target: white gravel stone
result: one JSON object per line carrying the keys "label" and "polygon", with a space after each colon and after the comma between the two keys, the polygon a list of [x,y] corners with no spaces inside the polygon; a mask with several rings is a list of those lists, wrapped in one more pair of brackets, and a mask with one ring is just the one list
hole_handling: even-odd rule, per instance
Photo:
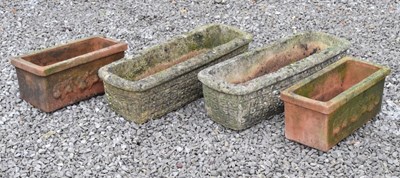
{"label": "white gravel stone", "polygon": [[[278,1],[239,0],[235,1],[221,0],[208,1],[158,0],[140,1],[132,0],[96,1],[32,0],[0,0],[0,105],[0,177],[207,177],[211,176],[234,177],[400,177],[399,159],[400,147],[400,36],[400,2],[395,0],[369,1],[355,1],[351,0],[331,1],[286,0]],[[141,125],[126,121],[109,108],[103,95],[78,103],[52,113],[43,113],[19,98],[17,77],[14,69],[9,62],[10,57],[24,54],[75,39],[99,34],[129,42],[128,56],[133,56],[143,49],[162,42],[172,37],[207,23],[222,23],[236,26],[254,35],[254,42],[250,44],[251,50],[297,32],[310,31],[324,31],[350,40],[353,44],[349,53],[365,60],[389,66],[393,72],[387,79],[382,111],[376,118],[341,142],[327,153],[321,152],[285,139],[283,113],[242,132],[231,131],[211,121],[205,112],[203,98],[157,120]]]}

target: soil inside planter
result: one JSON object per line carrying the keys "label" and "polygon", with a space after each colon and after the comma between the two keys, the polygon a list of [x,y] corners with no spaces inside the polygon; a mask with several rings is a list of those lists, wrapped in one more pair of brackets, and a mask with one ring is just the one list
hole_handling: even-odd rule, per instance
{"label": "soil inside planter", "polygon": [[347,61],[333,70],[325,74],[304,86],[296,90],[295,93],[312,99],[325,102],[330,100],[333,98],[361,81],[380,69],[374,66],[354,61]]}
{"label": "soil inside planter", "polygon": [[319,52],[327,47],[327,45],[322,43],[316,42],[309,42],[307,43],[302,43],[287,47],[283,50],[278,52],[266,52],[263,58],[254,64],[244,73],[237,75],[233,75],[229,77],[228,82],[236,84],[244,83],[251,80],[264,75],[270,73],[277,71],[281,68],[286,66],[290,64],[303,59],[309,56]]}
{"label": "soil inside planter", "polygon": [[208,51],[210,49],[208,49],[202,48],[204,49],[194,50],[189,52],[183,55],[178,58],[164,62],[156,64],[156,65],[149,68],[143,72],[133,78],[133,80],[139,80],[154,74],[160,72],[173,66],[177,64],[181,63],[185,61]]}
{"label": "soil inside planter", "polygon": [[85,54],[104,48],[108,47],[117,43],[110,41],[99,37],[97,38],[93,38],[78,42],[64,45],[48,50],[21,58],[25,60],[40,66],[45,66],[60,62],[66,60]]}

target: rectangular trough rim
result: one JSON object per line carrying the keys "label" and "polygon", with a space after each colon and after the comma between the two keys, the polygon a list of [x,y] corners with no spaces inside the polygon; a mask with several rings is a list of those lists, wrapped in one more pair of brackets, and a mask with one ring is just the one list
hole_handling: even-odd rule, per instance
{"label": "rectangular trough rim", "polygon": [[294,63],[309,61],[313,61],[309,59],[317,60],[324,56],[325,59],[333,58],[345,52],[350,46],[350,42],[342,38],[337,37],[326,33],[320,32],[305,32],[303,33],[299,33],[277,41],[270,44],[265,47],[259,48],[255,50],[244,53],[233,58],[210,67],[201,71],[198,76],[200,81],[205,85],[215,90],[225,93],[233,95],[247,95],[263,88],[268,88],[273,85],[289,78],[296,74],[301,73],[322,63],[327,60],[321,60],[317,63],[313,65],[307,65],[301,69],[297,68],[298,71],[291,71],[293,75],[282,77],[283,72],[280,70],[289,66],[286,66],[283,67],[277,71],[250,80],[244,84],[234,84],[230,83],[223,79],[214,76],[209,73],[218,68],[220,68],[231,63],[234,63],[245,58],[270,49],[279,44],[295,38],[306,34],[310,34],[329,37],[337,40],[338,44],[333,46],[328,47],[320,52],[305,58]]}
{"label": "rectangular trough rim", "polygon": [[[36,51],[32,53],[24,55],[19,56],[11,59],[11,64],[20,69],[34,74],[36,75],[45,77],[53,74],[59,72],[69,69],[82,64],[88,63],[97,59],[111,55],[120,52],[127,50],[127,43],[116,40],[109,38],[107,38],[101,35],[96,35],[98,36],[93,36],[77,40],[70,41],[64,44],[55,45],[55,46]],[[105,48],[103,48],[71,58],[52,64],[44,66],[37,65],[22,58],[29,56],[45,52],[59,48],[76,43],[81,42],[87,40],[94,39],[96,38],[100,38],[107,41],[113,42],[114,44]]]}
{"label": "rectangular trough rim", "polygon": [[[198,27],[191,31],[187,33],[176,36],[165,42],[166,43],[170,43],[177,40],[177,39],[186,38],[195,33],[201,31],[217,26],[221,28],[226,28],[236,32],[241,35],[226,43],[213,48],[209,51],[200,55],[166,69],[157,73],[136,81],[127,80],[113,73],[112,70],[115,67],[129,61],[139,58],[141,54],[146,53],[152,50],[156,49],[157,45],[151,47],[144,50],[134,57],[132,58],[125,58],[122,60],[112,63],[100,68],[99,73],[100,78],[108,84],[121,89],[128,91],[138,92],[142,92],[148,90],[171,80],[201,67],[208,64],[214,60],[227,54],[248,44],[252,41],[253,37],[252,35],[235,27],[221,24],[210,24]],[[178,70],[178,72],[171,72],[173,68]],[[189,67],[185,67],[186,64]]]}
{"label": "rectangular trough rim", "polygon": [[[390,73],[390,69],[387,67],[356,59],[356,58],[350,56],[346,56],[341,59],[335,63],[316,73],[307,78],[300,81],[294,85],[283,91],[280,96],[283,101],[291,103],[314,111],[325,114],[329,114],[333,112],[346,103],[350,99],[355,97],[360,94],[386,77]],[[378,70],[362,80],[341,93],[337,95],[328,101],[324,101],[326,102],[316,100],[294,93],[298,89],[306,85],[317,78],[328,72],[333,70],[340,65],[348,61],[352,61],[362,63],[373,66],[378,68]]]}

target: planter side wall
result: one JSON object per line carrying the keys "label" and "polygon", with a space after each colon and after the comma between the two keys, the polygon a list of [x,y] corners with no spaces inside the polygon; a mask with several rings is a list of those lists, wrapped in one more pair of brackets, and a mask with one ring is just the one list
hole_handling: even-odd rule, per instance
{"label": "planter side wall", "polygon": [[206,85],[203,85],[203,91],[205,106],[208,116],[212,118],[215,122],[219,123],[224,126],[232,128],[236,130],[241,127],[241,122],[237,120],[231,119],[226,119],[229,118],[236,118],[239,114],[239,104],[241,103],[238,96],[236,95],[231,95],[215,90],[211,88]]}
{"label": "planter side wall", "polygon": [[329,117],[329,126],[328,130],[329,138],[328,137],[329,148],[335,145],[340,141],[348,136],[354,132],[354,131],[362,126],[377,115],[381,108],[382,99],[384,84],[384,79],[370,88],[366,90],[350,100],[345,104],[339,108],[333,113]]}
{"label": "planter side wall", "polygon": [[264,88],[252,93],[245,95],[233,95],[220,92],[205,86],[202,87],[206,89],[204,94],[207,113],[211,119],[220,124],[228,128],[235,130],[242,130],[250,127],[262,121],[263,120],[271,118],[272,116],[283,112],[283,103],[279,98],[279,92],[284,89],[290,86],[296,82],[305,78],[334,62],[344,54],[340,54],[335,57],[328,59],[324,62],[301,73],[294,75],[287,79],[268,87]]}
{"label": "planter side wall", "polygon": [[[327,142],[328,136],[328,122],[327,115],[316,111],[312,110],[287,102],[286,102],[284,107],[285,113],[285,137],[290,140],[294,141],[299,142],[305,145],[312,146],[321,150],[325,150],[329,146]],[[294,112],[292,111],[301,111],[301,114]]]}
{"label": "planter side wall", "polygon": [[230,58],[247,51],[248,49],[248,44],[247,44],[223,56],[209,64],[201,67],[188,73],[143,92],[139,92],[125,91],[105,83],[106,96],[111,106],[114,110],[125,118],[140,124],[152,119],[160,117],[172,111],[180,108],[188,103],[193,101],[199,98],[203,95],[200,81],[196,78],[199,71],[207,67]]}
{"label": "planter side wall", "polygon": [[95,61],[84,64],[44,77],[38,76],[20,69],[16,68],[19,85],[20,97],[36,107],[46,112],[51,112],[66,106],[98,94],[104,93],[103,83],[97,74],[98,69],[103,66],[124,57],[124,52],[120,52],[115,54],[95,60]]}

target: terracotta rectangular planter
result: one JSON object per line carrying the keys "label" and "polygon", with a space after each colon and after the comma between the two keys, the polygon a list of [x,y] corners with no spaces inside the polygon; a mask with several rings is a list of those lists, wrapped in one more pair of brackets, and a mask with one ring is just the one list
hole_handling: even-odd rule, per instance
{"label": "terracotta rectangular planter", "polygon": [[208,115],[216,122],[230,129],[239,130],[245,129],[260,122],[261,120],[269,118],[274,115],[283,111],[283,104],[279,98],[279,92],[299,80],[304,78],[321,69],[336,60],[347,50],[350,45],[348,41],[327,34],[315,32],[300,34],[281,40],[263,48],[243,54],[201,71],[198,76],[203,85],[203,91],[205,99],[205,105]]}
{"label": "terracotta rectangular planter", "polygon": [[34,106],[46,112],[51,112],[71,104],[104,92],[103,84],[97,74],[98,69],[103,66],[124,57],[124,52],[127,48],[127,44],[103,37],[96,36],[88,38],[74,41],[61,45],[14,58],[11,60],[11,64],[15,66],[19,85],[20,97]]}
{"label": "terracotta rectangular planter", "polygon": [[242,53],[248,50],[248,43],[253,40],[251,35],[233,27],[217,24],[213,24],[198,28],[187,34],[179,36],[165,43],[150,48],[142,52],[132,59],[125,59],[108,65],[100,69],[99,75],[105,82],[105,86],[106,96],[111,107],[118,113],[127,119],[139,123],[144,123],[150,119],[157,118],[179,108],[192,101],[197,99],[202,96],[201,84],[197,78],[197,73],[204,68]]}
{"label": "terracotta rectangular planter", "polygon": [[390,69],[388,68],[357,60],[350,57],[346,57],[341,60],[304,80],[303,80],[282,92],[281,97],[284,102],[285,112],[285,132],[286,138],[309,146],[323,151],[327,151],[339,142],[371,119],[380,111],[385,77],[390,73]]}

